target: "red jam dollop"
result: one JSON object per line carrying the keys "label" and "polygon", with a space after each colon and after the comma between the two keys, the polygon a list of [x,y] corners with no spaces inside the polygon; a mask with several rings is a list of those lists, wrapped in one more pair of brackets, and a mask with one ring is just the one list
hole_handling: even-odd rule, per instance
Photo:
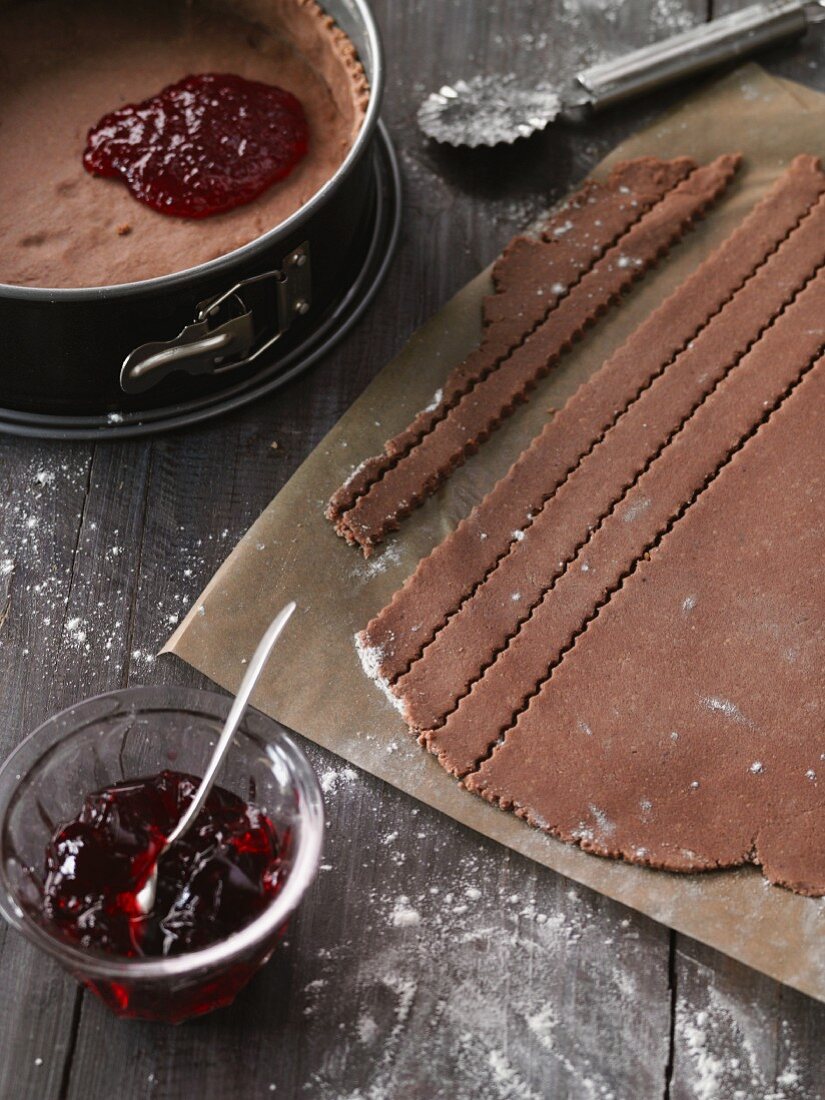
{"label": "red jam dollop", "polygon": [[135,898],[165,840],[189,803],[200,780],[168,769],[156,776],[126,781],[87,796],[78,817],[55,832],[46,849],[43,914],[47,922],[73,943],[128,957],[174,955],[204,947],[240,930],[264,910],[281,887],[289,831],[277,828],[261,809],[216,785],[191,827],[159,861],[156,903],[148,916],[139,915]]}
{"label": "red jam dollop", "polygon": [[308,150],[308,126],[301,103],[294,95],[278,87],[228,74],[192,74],[140,103],[127,105],[103,117],[89,133],[82,163],[93,175],[122,178],[135,198],[163,214],[202,219],[249,202],[292,171]]}

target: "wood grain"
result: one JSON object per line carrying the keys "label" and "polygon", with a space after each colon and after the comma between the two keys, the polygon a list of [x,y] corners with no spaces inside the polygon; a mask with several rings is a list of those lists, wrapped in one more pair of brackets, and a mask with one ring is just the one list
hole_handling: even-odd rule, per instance
{"label": "wood grain", "polygon": [[[178,1029],[118,1021],[17,936],[0,928],[0,1099],[5,1100],[268,1097],[308,1097],[320,1100],[604,1098],[822,1097],[825,1008],[500,848],[308,744],[327,790],[329,823],[324,869],[273,961],[231,1009]],[[0,751],[5,753],[48,714],[84,696],[129,682],[206,684],[192,669],[152,655],[241,534],[363,387],[417,326],[495,255],[506,240],[579,179],[608,149],[680,95],[677,91],[607,115],[580,129],[563,126],[509,150],[471,153],[433,149],[417,134],[413,114],[423,93],[449,79],[483,70],[567,76],[581,65],[707,17],[706,0],[636,0],[631,4],[585,0],[525,0],[504,5],[468,0],[375,0],[390,62],[385,116],[401,155],[406,184],[404,235],[391,275],[366,319],[322,365],[277,395],[214,425],[148,442],[103,446],[0,441],[5,506],[0,511]],[[778,71],[824,88],[820,36],[802,47],[775,52]]]}

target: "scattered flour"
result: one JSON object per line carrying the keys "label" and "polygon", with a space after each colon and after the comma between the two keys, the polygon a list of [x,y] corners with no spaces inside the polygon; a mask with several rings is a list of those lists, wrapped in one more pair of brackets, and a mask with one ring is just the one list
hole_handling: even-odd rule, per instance
{"label": "scattered flour", "polygon": [[538,1011],[526,1017],[526,1021],[529,1028],[544,1049],[550,1052],[554,1051],[554,1041],[553,1036],[558,1023],[554,1008],[551,1004],[546,1004]]}
{"label": "scattered flour", "polygon": [[702,705],[711,711],[719,713],[739,724],[751,726],[752,722],[742,712],[736,704],[726,699],[714,696],[708,696],[701,699]]}
{"label": "scattered flour", "polygon": [[489,1052],[488,1060],[493,1079],[503,1093],[513,1100],[540,1100],[538,1094],[528,1086],[506,1058],[500,1051],[494,1049]]}
{"label": "scattered flour", "polygon": [[690,1009],[681,996],[676,1002],[676,1051],[675,1078],[687,1088],[678,1094],[697,1100],[812,1100],[799,1071],[798,1060],[790,1041],[786,1021],[772,1018],[764,1015],[756,1004],[732,999],[711,984],[707,989],[704,1007]]}
{"label": "scattered flour", "polygon": [[[175,541],[175,561],[164,573],[160,596],[154,583],[143,584],[137,594],[134,589],[137,545],[132,535],[115,527],[108,513],[98,515],[100,486],[87,449],[59,459],[54,451],[33,445],[16,482],[7,492],[0,529],[0,577],[5,581],[0,599],[0,618],[23,607],[18,595],[25,590],[26,622],[20,624],[23,637],[46,628],[38,652],[46,645],[51,658],[68,662],[67,670],[85,680],[93,669],[97,675],[110,665],[120,667],[131,660],[137,672],[145,672],[170,632],[226,554],[227,531],[191,539],[181,525],[171,534]],[[124,625],[129,619],[137,595],[141,636],[135,636],[128,651],[124,645]],[[79,524],[72,537],[54,527],[56,502],[67,521]],[[25,644],[20,651],[25,658],[31,649]],[[9,641],[0,635],[0,651]]]}
{"label": "scattered flour", "polygon": [[680,1027],[681,1036],[696,1071],[693,1083],[694,1094],[697,1100],[717,1100],[721,1095],[720,1089],[724,1070],[724,1061],[710,1049],[707,1026],[708,1022],[708,1014],[704,1011],[698,1011],[692,1019],[683,1020]]}
{"label": "scattered flour", "polygon": [[358,773],[352,768],[348,766],[344,766],[339,768],[332,767],[325,770],[320,776],[319,781],[324,794],[330,794],[336,791],[339,787],[350,784],[358,779]]}
{"label": "scattered flour", "polygon": [[406,896],[402,895],[397,898],[395,905],[390,914],[390,920],[393,925],[397,927],[407,927],[416,926],[421,923],[421,916],[419,912],[410,906],[409,900]]}
{"label": "scattered flour", "polygon": [[[625,1080],[625,1092],[617,1091],[599,1072],[604,1063],[601,1030],[609,1016],[629,1012],[643,995],[626,970],[642,964],[637,918],[593,912],[599,901],[573,887],[558,891],[558,881],[511,855],[493,854],[480,844],[464,853],[449,884],[434,885],[417,861],[420,851],[444,865],[454,845],[454,835],[441,818],[422,808],[414,843],[394,812],[385,812],[378,782],[365,776],[361,809],[364,833],[377,856],[380,874],[363,902],[357,938],[319,950],[316,967],[304,989],[306,1027],[339,1028],[345,1057],[327,1060],[313,1070],[304,1090],[316,1100],[389,1100],[412,1094],[448,1100],[545,1100],[545,1083],[551,1079],[558,1094],[590,1100],[616,1100],[631,1095],[637,1080]],[[596,1022],[569,1010],[564,987],[538,977],[553,974],[570,952],[581,950],[598,967],[598,1001],[608,1014]],[[349,841],[331,832],[329,857],[341,875],[351,854]],[[526,975],[536,966],[535,979],[511,985],[512,973]],[[444,1066],[449,1066],[449,1091],[444,1091]],[[415,1043],[407,1041],[407,1030],[414,1027]],[[604,953],[605,936],[614,947]],[[430,1055],[422,1060],[422,1042]]]}
{"label": "scattered flour", "polygon": [[391,690],[389,683],[380,673],[380,662],[383,655],[381,647],[373,647],[365,645],[358,634],[354,636],[355,646],[365,674],[376,683],[395,710],[403,714],[403,701],[395,696]]}
{"label": "scattered flour", "polygon": [[356,1026],[356,1032],[360,1043],[367,1046],[372,1044],[378,1036],[379,1030],[378,1026],[372,1016],[364,1012],[358,1019]]}
{"label": "scattered flour", "polygon": [[633,522],[644,512],[650,507],[651,501],[647,498],[642,498],[622,510],[620,514],[623,522],[628,524]]}
{"label": "scattered flour", "polygon": [[355,580],[368,581],[374,577],[383,573],[389,568],[399,565],[402,559],[399,545],[391,541],[387,543],[368,559],[364,559],[359,555],[352,555],[356,560],[350,573]]}
{"label": "scattered flour", "polygon": [[600,833],[607,836],[611,835],[615,832],[616,826],[614,822],[610,820],[604,811],[591,803],[589,810],[596,822]]}
{"label": "scattered flour", "polygon": [[435,411],[441,403],[443,399],[443,389],[439,388],[434,394],[430,403],[424,408],[423,412],[428,412]]}

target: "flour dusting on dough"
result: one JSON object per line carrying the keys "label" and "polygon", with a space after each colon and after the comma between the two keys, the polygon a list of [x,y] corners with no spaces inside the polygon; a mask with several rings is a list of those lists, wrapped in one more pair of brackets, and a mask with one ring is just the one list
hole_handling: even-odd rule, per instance
{"label": "flour dusting on dough", "polygon": [[742,725],[751,726],[753,722],[744,715],[736,704],[729,700],[720,697],[708,696],[701,699],[701,704],[711,711],[723,714],[726,717]]}
{"label": "flour dusting on dough", "polygon": [[403,714],[403,702],[393,694],[389,682],[380,672],[381,663],[385,654],[382,647],[365,645],[359,633],[354,636],[355,645],[364,673],[378,686],[395,709]]}
{"label": "flour dusting on dough", "polygon": [[443,389],[439,388],[434,394],[430,403],[425,407],[424,412],[430,412],[435,411],[442,402],[443,398]]}

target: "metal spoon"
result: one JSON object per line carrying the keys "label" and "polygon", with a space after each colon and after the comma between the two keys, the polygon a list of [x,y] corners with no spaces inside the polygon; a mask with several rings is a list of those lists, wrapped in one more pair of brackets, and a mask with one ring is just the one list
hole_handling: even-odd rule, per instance
{"label": "metal spoon", "polygon": [[251,659],[204,776],[191,802],[157,855],[145,882],[135,896],[139,913],[145,916],[153,910],[156,896],[158,871],[158,862],[170,848],[190,827],[206,800],[240,723],[256,684],[266,664],[273,647],[296,608],[295,602],[290,602],[280,612],[272,622],[261,639]]}

